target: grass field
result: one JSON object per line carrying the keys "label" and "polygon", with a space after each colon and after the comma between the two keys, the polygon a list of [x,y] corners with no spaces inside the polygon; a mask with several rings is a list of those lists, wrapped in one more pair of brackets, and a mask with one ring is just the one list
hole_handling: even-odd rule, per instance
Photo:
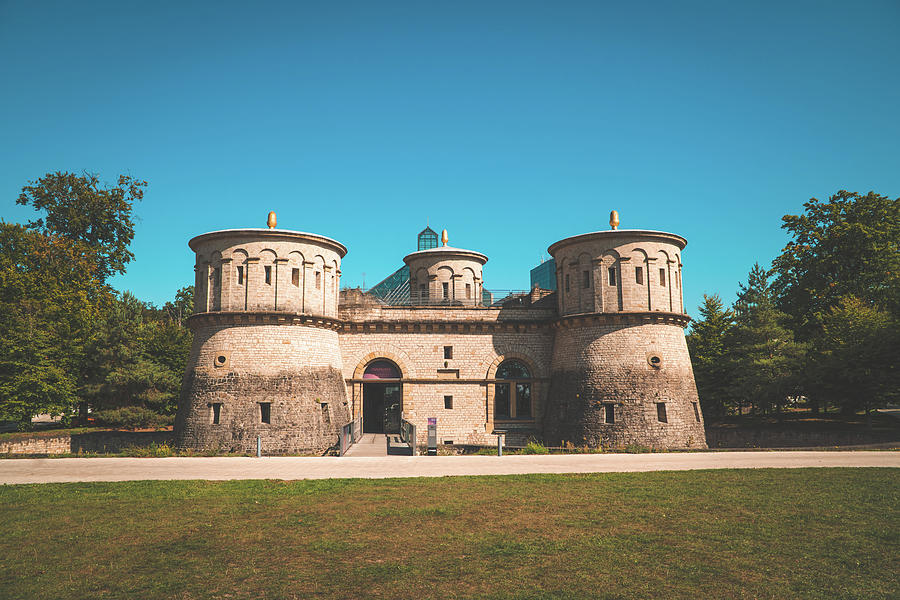
{"label": "grass field", "polygon": [[752,470],[374,480],[90,483],[0,486],[0,598],[471,598],[898,598],[900,563],[900,470],[868,469]]}

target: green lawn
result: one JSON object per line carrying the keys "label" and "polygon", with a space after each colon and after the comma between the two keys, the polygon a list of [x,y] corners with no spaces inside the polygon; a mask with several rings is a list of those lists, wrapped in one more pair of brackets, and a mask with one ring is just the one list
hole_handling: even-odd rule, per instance
{"label": "green lawn", "polygon": [[88,483],[0,486],[0,598],[471,598],[898,598],[900,563],[900,469],[844,469],[750,470],[372,480]]}

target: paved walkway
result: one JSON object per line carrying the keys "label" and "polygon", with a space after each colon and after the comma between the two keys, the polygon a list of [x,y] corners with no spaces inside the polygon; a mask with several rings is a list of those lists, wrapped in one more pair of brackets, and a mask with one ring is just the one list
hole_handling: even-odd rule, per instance
{"label": "paved walkway", "polygon": [[366,433],[361,436],[360,440],[351,447],[344,456],[347,457],[373,457],[402,456],[411,456],[411,450],[408,445],[401,442],[398,435],[394,434],[389,435],[383,434]]}
{"label": "paved walkway", "polygon": [[420,477],[541,473],[576,473],[740,468],[851,467],[900,467],[900,451],[764,451],[760,452],[713,452],[691,453],[512,456],[454,456],[440,457],[418,456],[360,457],[232,457],[118,458],[18,459],[0,460],[0,484],[92,481],[201,479],[214,480],[247,479],[286,479]]}

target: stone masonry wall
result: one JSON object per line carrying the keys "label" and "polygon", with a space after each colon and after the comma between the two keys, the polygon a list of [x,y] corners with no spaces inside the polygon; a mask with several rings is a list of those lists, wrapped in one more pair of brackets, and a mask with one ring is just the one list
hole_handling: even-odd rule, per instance
{"label": "stone masonry wall", "polygon": [[[175,427],[177,441],[180,446],[196,448],[214,448],[242,452],[255,452],[257,436],[262,436],[263,451],[268,454],[320,452],[336,444],[340,427],[350,421],[342,374],[337,332],[329,329],[302,325],[219,324],[195,327],[193,344]],[[263,423],[261,403],[269,403],[271,423]],[[214,423],[215,405],[219,405],[219,423]]]}
{"label": "stone masonry wall", "polygon": [[[460,444],[492,444],[497,440],[491,433],[495,427],[521,429],[539,437],[548,388],[552,333],[549,327],[534,328],[530,331],[487,331],[467,333],[453,330],[453,325],[447,324],[430,333],[402,331],[342,333],[340,339],[345,381],[352,414],[358,416],[362,412],[363,390],[362,374],[367,364],[378,358],[386,358],[397,364],[403,375],[403,416],[416,425],[420,443],[425,443],[427,417],[438,417],[438,438]],[[512,422],[496,423],[493,416],[494,378],[497,366],[506,358],[516,358],[528,366],[532,375],[532,392],[533,418]],[[444,395],[452,396],[452,409],[444,409]],[[444,346],[452,346],[452,359],[444,359]]]}
{"label": "stone masonry wall", "polygon": [[[615,447],[636,444],[657,448],[706,448],[705,433],[689,356],[682,327],[670,324],[598,324],[575,327],[559,327],[555,337],[549,402],[544,423],[545,440],[555,446],[568,441],[578,445]],[[664,403],[666,422],[659,420],[657,403]],[[613,405],[613,423],[606,422],[607,404]],[[659,357],[659,368],[650,365],[652,357]]]}

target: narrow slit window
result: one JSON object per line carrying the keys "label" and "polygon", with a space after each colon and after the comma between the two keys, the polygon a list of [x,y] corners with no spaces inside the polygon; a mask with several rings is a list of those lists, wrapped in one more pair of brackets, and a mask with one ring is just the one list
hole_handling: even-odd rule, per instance
{"label": "narrow slit window", "polygon": [[444,300],[449,298],[449,284],[448,282],[444,282],[443,284],[442,282],[442,292]]}
{"label": "narrow slit window", "polygon": [[582,287],[586,289],[590,287],[590,276],[589,271],[585,270],[583,271],[582,272]]}
{"label": "narrow slit window", "polygon": [[452,395],[445,395],[444,398],[444,408],[448,410],[452,409],[453,407],[453,399]]}
{"label": "narrow slit window", "polygon": [[659,276],[660,286],[665,287],[666,285],[666,272],[664,268],[660,268],[659,271]]}
{"label": "narrow slit window", "polygon": [[666,403],[662,403],[657,403],[657,417],[659,422],[667,423]]}
{"label": "narrow slit window", "polygon": [[259,403],[260,411],[261,423],[271,424],[271,403],[267,402]]}
{"label": "narrow slit window", "polygon": [[608,281],[610,286],[615,286],[616,284],[616,271],[615,267],[609,267],[608,270]]}
{"label": "narrow slit window", "polygon": [[317,290],[322,288],[321,287],[321,272],[317,271],[315,274],[315,286]]}
{"label": "narrow slit window", "polygon": [[221,413],[222,403],[211,403],[212,415],[212,424],[220,424],[220,419]]}
{"label": "narrow slit window", "polygon": [[272,270],[271,266],[266,266],[264,267],[265,275],[265,283],[271,285],[272,281]]}
{"label": "narrow slit window", "polygon": [[636,284],[641,285],[643,285],[643,271],[642,267],[636,267],[635,270],[635,278]]}
{"label": "narrow slit window", "polygon": [[467,283],[466,282],[465,289],[466,299],[471,299],[471,284]]}
{"label": "narrow slit window", "polygon": [[244,281],[244,267],[242,266],[238,266],[237,269],[237,281],[238,285],[243,285]]}
{"label": "narrow slit window", "polygon": [[698,422],[700,422],[700,415],[699,411],[698,402],[692,402],[695,419]]}
{"label": "narrow slit window", "polygon": [[213,285],[216,286],[220,285],[221,279],[221,267],[216,267],[213,272]]}
{"label": "narrow slit window", "polygon": [[292,271],[292,285],[296,287],[299,287],[299,279],[300,269],[298,268],[293,268]]}
{"label": "narrow slit window", "polygon": [[608,404],[604,404],[605,423],[610,424],[615,423],[615,405],[611,403],[606,403]]}
{"label": "narrow slit window", "polygon": [[570,291],[570,275],[566,273],[565,278],[565,291],[568,292]]}
{"label": "narrow slit window", "polygon": [[453,358],[453,347],[451,346],[445,346],[443,347],[444,355],[444,360],[448,360]]}

